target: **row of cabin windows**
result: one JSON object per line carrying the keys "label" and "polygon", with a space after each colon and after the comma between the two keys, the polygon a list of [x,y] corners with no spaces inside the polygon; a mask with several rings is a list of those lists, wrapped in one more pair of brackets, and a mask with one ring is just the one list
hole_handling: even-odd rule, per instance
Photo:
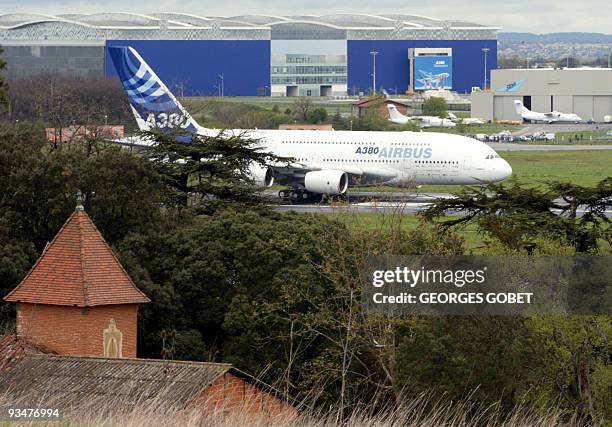
{"label": "row of cabin windows", "polygon": [[[361,163],[366,162],[389,163],[399,163],[401,160],[391,159],[322,159],[322,161],[331,162],[359,162]],[[424,164],[459,164],[459,161],[440,161],[420,160],[416,160],[415,163]],[[296,158],[297,161],[308,161],[308,158]]]}
{"label": "row of cabin windows", "polygon": [[[347,142],[325,141],[281,141],[282,143],[301,144],[318,144],[349,145],[362,145],[377,144],[374,142]],[[390,143],[391,146],[430,146],[430,143],[403,142]]]}
{"label": "row of cabin windows", "polygon": [[436,161],[422,160],[418,160],[414,162],[416,163],[425,164],[459,164],[459,162],[457,161]]}
{"label": "row of cabin windows", "polygon": [[365,162],[390,163],[399,163],[399,160],[389,159],[324,159],[321,161],[334,162],[357,162],[361,163]]}

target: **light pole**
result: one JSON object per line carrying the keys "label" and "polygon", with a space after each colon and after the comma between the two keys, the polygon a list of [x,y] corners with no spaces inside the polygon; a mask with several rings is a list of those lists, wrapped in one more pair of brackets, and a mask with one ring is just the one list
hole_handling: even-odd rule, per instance
{"label": "light pole", "polygon": [[380,52],[376,51],[370,51],[371,56],[372,54],[373,62],[373,67],[372,80],[373,94],[377,93],[376,92],[376,55]]}
{"label": "light pole", "polygon": [[611,68],[611,62],[612,48],[609,48],[608,59],[608,68]]}
{"label": "light pole", "polygon": [[220,97],[223,98],[224,96],[224,75],[222,72],[219,76],[220,80]]}
{"label": "light pole", "polygon": [[486,90],[487,86],[487,59],[488,51],[491,49],[489,48],[482,48],[482,50],[484,54],[484,81],[483,90]]}
{"label": "light pole", "polygon": [[526,68],[529,69],[530,67],[530,59],[532,59],[528,57],[526,58],[527,64]]}

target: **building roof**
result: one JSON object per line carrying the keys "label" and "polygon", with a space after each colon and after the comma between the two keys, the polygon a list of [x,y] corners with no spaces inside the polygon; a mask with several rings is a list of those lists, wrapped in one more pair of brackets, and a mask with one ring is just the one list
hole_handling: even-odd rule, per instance
{"label": "building roof", "polygon": [[389,104],[389,103],[398,105],[407,106],[407,102],[401,100],[397,100],[388,98],[376,97],[368,97],[357,100],[353,102],[353,106],[358,107],[366,107],[372,104],[380,103],[381,105],[385,104]]}
{"label": "building roof", "polygon": [[381,15],[358,13],[346,13],[323,15],[292,15],[286,16],[255,14],[247,14],[232,16],[204,16],[187,13],[159,13],[147,14],[115,12],[89,14],[79,13],[53,15],[36,13],[0,13],[0,38],[4,44],[25,40],[41,40],[46,42],[64,40],[92,41],[96,40],[169,39],[205,40],[212,39],[230,39],[234,40],[251,39],[261,40],[280,39],[354,39],[358,40],[413,39],[487,39],[496,38],[497,27],[461,21],[444,20],[413,14],[387,14]]}
{"label": "building roof", "polygon": [[14,396],[15,400],[26,399],[37,401],[44,398],[46,405],[52,405],[49,396],[64,408],[85,405],[94,407],[98,405],[129,407],[139,403],[152,403],[166,409],[182,409],[218,378],[229,372],[241,378],[249,377],[229,364],[162,360],[61,356],[39,354],[26,356],[12,369],[0,375],[0,390]]}
{"label": "building roof", "polygon": [[123,268],[98,230],[84,210],[77,208],[46,248],[30,271],[17,287],[4,298],[5,301],[81,307],[107,305],[144,303],[149,302],[148,297],[137,288]]}
{"label": "building roof", "polygon": [[271,26],[275,24],[302,21],[324,24],[331,24],[341,28],[348,28],[363,27],[368,28],[393,27],[397,21],[408,26],[428,28],[439,28],[446,22],[456,26],[484,27],[483,25],[460,21],[446,21],[421,15],[407,14],[395,14],[381,15],[358,13],[345,13],[326,15],[291,15],[287,16],[256,14],[248,14],[233,16],[206,16],[184,13],[161,13],[145,14],[121,12],[108,12],[88,14],[83,13],[61,14],[56,15],[35,13],[0,13],[0,27],[14,27],[31,23],[55,21],[79,23],[101,28],[132,27],[158,27],[161,22],[171,26],[186,27],[190,28],[208,26],[213,22],[217,22],[224,26],[227,22],[232,26]]}
{"label": "building roof", "polygon": [[11,368],[22,359],[31,354],[42,354],[47,352],[33,344],[24,338],[16,335],[5,335],[0,338],[0,373]]}

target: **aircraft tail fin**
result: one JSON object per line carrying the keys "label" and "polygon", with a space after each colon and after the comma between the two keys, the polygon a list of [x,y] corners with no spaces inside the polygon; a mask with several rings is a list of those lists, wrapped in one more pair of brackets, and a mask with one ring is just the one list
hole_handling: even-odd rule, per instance
{"label": "aircraft tail fin", "polygon": [[127,46],[120,46],[116,47],[108,47],[109,55],[116,69],[130,103],[131,108],[141,131],[158,130],[164,132],[169,132],[179,127],[190,133],[197,133],[199,126],[135,49]]}
{"label": "aircraft tail fin", "polygon": [[530,110],[526,108],[520,100],[515,100],[514,102],[516,111],[519,116],[525,113],[529,113],[530,111]]}
{"label": "aircraft tail fin", "polygon": [[454,121],[458,120],[457,116],[453,113],[449,111],[447,114],[449,119],[452,121]]}
{"label": "aircraft tail fin", "polygon": [[388,104],[387,107],[389,114],[390,120],[394,121],[399,120],[404,120],[408,118],[402,114],[397,110],[396,106],[392,104]]}

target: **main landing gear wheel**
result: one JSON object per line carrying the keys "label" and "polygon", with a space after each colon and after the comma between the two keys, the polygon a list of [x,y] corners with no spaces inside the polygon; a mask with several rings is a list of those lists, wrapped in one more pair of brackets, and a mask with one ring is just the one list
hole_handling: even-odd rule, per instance
{"label": "main landing gear wheel", "polygon": [[302,189],[290,189],[288,190],[279,190],[278,195],[282,200],[296,202],[302,201],[306,201],[311,199],[315,194]]}

